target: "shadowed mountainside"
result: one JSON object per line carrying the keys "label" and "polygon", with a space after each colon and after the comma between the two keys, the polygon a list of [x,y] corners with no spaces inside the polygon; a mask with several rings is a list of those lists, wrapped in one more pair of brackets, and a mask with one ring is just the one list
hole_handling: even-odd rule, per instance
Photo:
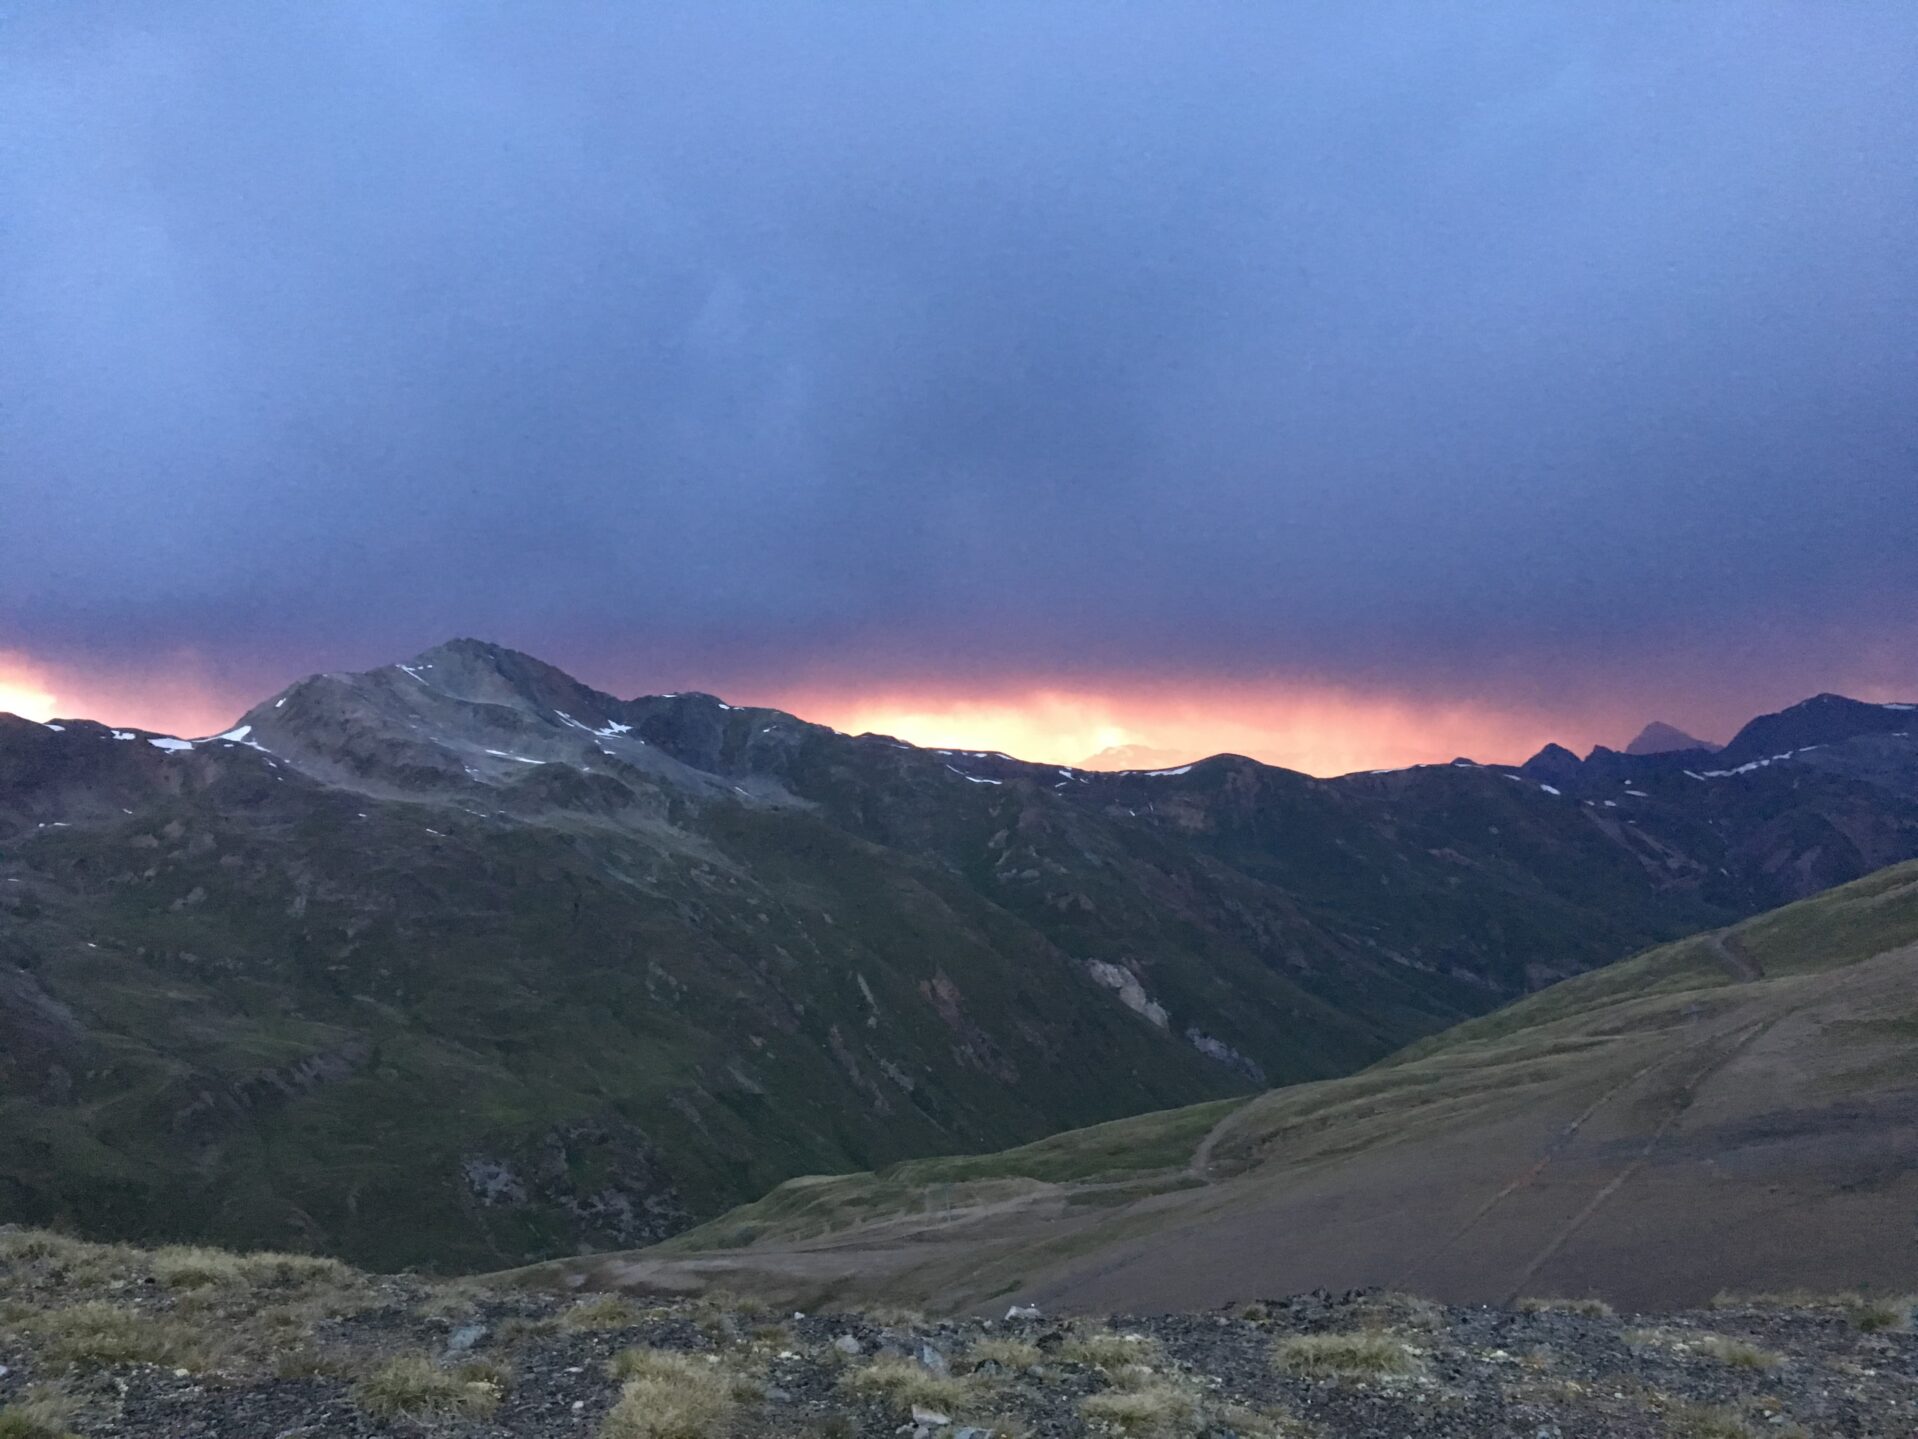
{"label": "shadowed mountainside", "polygon": [[616,700],[509,649],[457,640],[401,666],[301,680],[214,739],[191,741],[75,721],[0,721],[0,1218],[71,1223],[97,1233],[329,1248],[376,1265],[477,1266],[657,1239],[800,1174],[1022,1142],[1070,1126],[1352,1071],[1419,1037],[1551,981],[1918,853],[1918,752],[1896,708],[1815,702],[1773,726],[1804,745],[1787,757],[1701,771],[1681,757],[1596,755],[1554,778],[1463,763],[1324,781],[1224,755],[1166,772],[1093,773],[855,736],[696,693]]}

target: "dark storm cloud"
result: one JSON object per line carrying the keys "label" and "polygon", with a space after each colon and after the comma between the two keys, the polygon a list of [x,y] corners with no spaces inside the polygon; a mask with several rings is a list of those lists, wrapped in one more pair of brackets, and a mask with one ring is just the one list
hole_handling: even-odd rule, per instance
{"label": "dark storm cloud", "polygon": [[1918,563],[1918,12],[1906,4],[1248,6],[380,4],[0,6],[0,648],[98,657],[187,644],[265,672],[382,660],[452,633],[484,632],[567,661],[621,654],[691,679],[886,668],[931,674],[1302,671],[1339,680],[1539,699],[1576,674],[1795,688],[1837,666],[1908,675]]}

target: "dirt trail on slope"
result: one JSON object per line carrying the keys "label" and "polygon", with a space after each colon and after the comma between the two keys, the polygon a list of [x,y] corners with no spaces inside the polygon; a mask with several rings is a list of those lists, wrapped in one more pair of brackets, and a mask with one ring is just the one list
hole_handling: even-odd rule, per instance
{"label": "dirt trail on slope", "polygon": [[[1536,1273],[1564,1249],[1581,1228],[1648,1163],[1656,1149],[1691,1106],[1701,1086],[1735,1058],[1770,1025],[1768,1020],[1750,1026],[1735,1037],[1727,1052],[1709,1060],[1706,1066],[1682,1085],[1665,1116],[1637,1154],[1515,1276],[1506,1302],[1517,1302]],[[1693,1046],[1684,1053],[1692,1053],[1701,1046]]]}
{"label": "dirt trail on slope", "polygon": [[1729,931],[1718,931],[1704,937],[1714,955],[1733,978],[1741,982],[1753,982],[1765,978],[1763,968],[1737,935]]}
{"label": "dirt trail on slope", "polygon": [[[1395,1086],[1359,1081],[1287,1121],[1256,1101],[1216,1121],[1180,1168],[1137,1179],[999,1189],[953,1211],[893,1213],[826,1234],[696,1254],[607,1256],[566,1265],[589,1284],[671,1292],[724,1286],[812,1308],[822,1296],[999,1312],[1016,1299],[1052,1310],[1154,1312],[1364,1284],[1407,1288],[1456,1303],[1496,1303],[1526,1292],[1600,1295],[1626,1308],[1702,1302],[1720,1290],[1918,1286],[1918,1070],[1904,1024],[1918,1013],[1918,945],[1832,971],[1760,978],[1669,997],[1634,996],[1513,1056],[1511,1082],[1449,1088],[1473,1066],[1454,1057],[1398,1074]],[[1251,1135],[1260,1143],[1217,1173],[1219,1150]]]}
{"label": "dirt trail on slope", "polygon": [[1418,1270],[1441,1258],[1518,1192],[1533,1187],[1545,1174],[1549,1167],[1569,1149],[1582,1129],[1603,1109],[1655,1072],[1712,1043],[1715,1036],[1706,1036],[1677,1054],[1660,1056],[1606,1089],[1565,1126],[1554,1133],[1535,1161],[1492,1195],[1466,1221],[1392,1281],[1395,1288],[1414,1288]]}

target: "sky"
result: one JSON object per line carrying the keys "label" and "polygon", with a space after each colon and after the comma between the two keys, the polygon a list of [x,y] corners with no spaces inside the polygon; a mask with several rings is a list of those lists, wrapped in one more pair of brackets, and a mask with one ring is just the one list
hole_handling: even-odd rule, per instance
{"label": "sky", "polygon": [[838,724],[1069,762],[1112,744],[1240,752],[1320,772],[1624,741],[1654,716],[1722,741],[1748,716],[1822,691],[1918,698],[1918,6],[1898,3],[1326,4],[685,4],[347,0],[313,6],[0,0],[0,707],[203,734],[304,672],[378,666],[463,634],[514,644],[618,694],[696,688]]}

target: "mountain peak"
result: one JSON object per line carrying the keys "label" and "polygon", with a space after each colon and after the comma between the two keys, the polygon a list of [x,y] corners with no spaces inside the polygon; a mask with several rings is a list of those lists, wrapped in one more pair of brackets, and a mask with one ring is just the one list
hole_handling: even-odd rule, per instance
{"label": "mountain peak", "polygon": [[544,708],[581,702],[590,697],[606,699],[555,666],[526,653],[499,644],[472,638],[456,638],[427,650],[396,668],[438,689],[462,698],[497,703],[530,703]]}
{"label": "mountain peak", "polygon": [[1868,702],[1830,693],[1822,693],[1776,713],[1759,716],[1741,728],[1721,753],[1724,759],[1738,763],[1820,745],[1833,744],[1867,735],[1908,731],[1918,727],[1918,705]]}
{"label": "mountain peak", "polygon": [[1710,741],[1701,740],[1678,728],[1659,720],[1654,720],[1644,726],[1638,734],[1625,748],[1624,753],[1639,756],[1694,749],[1715,752],[1722,747]]}

